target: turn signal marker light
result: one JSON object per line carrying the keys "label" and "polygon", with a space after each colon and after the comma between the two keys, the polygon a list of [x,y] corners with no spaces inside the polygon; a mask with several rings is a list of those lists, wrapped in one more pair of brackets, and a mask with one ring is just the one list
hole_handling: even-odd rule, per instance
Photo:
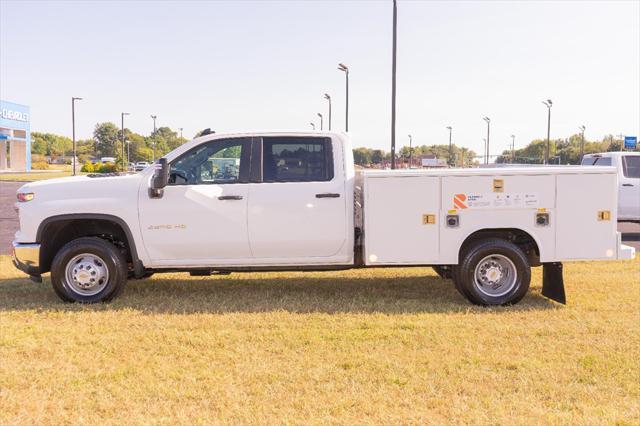
{"label": "turn signal marker light", "polygon": [[26,202],[30,201],[34,199],[34,193],[23,193],[19,192],[18,194],[17,192],[17,198],[19,202]]}

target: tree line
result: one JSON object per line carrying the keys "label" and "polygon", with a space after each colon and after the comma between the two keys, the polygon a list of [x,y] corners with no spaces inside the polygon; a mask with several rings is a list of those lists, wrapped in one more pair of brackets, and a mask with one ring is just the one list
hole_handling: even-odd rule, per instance
{"label": "tree line", "polygon": [[[124,129],[125,147],[125,159],[128,153],[130,162],[145,161],[152,161],[154,156],[154,146],[155,148],[155,157],[158,158],[176,148],[188,140],[180,137],[177,132],[168,127],[159,127],[155,132],[148,136],[138,134],[126,128]],[[99,159],[103,157],[114,157],[121,161],[122,149],[122,130],[112,122],[97,123],[93,132],[93,139],[76,140],[76,151],[78,159],[81,164],[94,159]],[[45,156],[52,158],[70,156],[72,155],[72,140],[68,137],[49,133],[31,132],[32,141],[31,148],[34,162],[43,161]]]}
{"label": "tree line", "polygon": [[[580,153],[580,148],[582,141],[582,136],[579,134],[575,134],[567,138],[550,140],[550,146],[549,163],[554,164],[580,164],[581,160]],[[496,163],[509,163],[540,164],[543,160],[546,147],[546,140],[536,139],[524,147],[513,151],[509,150],[504,150],[500,156],[496,159]],[[614,137],[613,135],[608,135],[600,140],[590,141],[584,140],[584,154],[603,152],[622,151],[624,143],[622,139]],[[634,150],[637,151],[638,147]]]}

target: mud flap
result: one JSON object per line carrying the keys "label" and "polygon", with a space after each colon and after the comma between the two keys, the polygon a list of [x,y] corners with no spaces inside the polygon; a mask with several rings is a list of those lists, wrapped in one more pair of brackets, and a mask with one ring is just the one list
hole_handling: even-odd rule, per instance
{"label": "mud flap", "polygon": [[542,295],[560,303],[566,304],[566,299],[563,278],[563,266],[561,262],[543,263],[543,280]]}

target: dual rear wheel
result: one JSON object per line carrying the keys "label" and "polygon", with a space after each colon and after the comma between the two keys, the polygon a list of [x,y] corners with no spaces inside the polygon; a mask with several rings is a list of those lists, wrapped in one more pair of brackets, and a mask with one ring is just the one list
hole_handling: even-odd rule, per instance
{"label": "dual rear wheel", "polygon": [[451,276],[458,291],[471,302],[478,305],[506,305],[518,303],[526,294],[529,288],[531,276],[529,263],[526,254],[514,243],[500,239],[488,239],[472,243],[463,249],[460,256],[459,264],[451,267]]}

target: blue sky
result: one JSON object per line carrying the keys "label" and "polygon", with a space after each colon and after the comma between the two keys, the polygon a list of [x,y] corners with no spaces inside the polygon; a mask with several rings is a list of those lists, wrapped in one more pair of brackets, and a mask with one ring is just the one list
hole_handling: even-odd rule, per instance
{"label": "blue sky", "polygon": [[[109,121],[119,124],[121,111],[131,112],[125,126],[145,135],[152,130],[151,114],[158,114],[158,124],[183,129],[186,137],[208,126],[219,131],[259,129],[309,129],[319,111],[327,116],[327,102],[321,97],[326,91],[333,96],[333,130],[344,128],[344,74],[335,68],[339,61],[351,67],[350,128],[355,145],[390,149],[391,1],[131,2],[34,2],[2,0],[0,4],[0,98],[32,106],[32,130],[71,135],[70,96],[85,97],[77,109],[77,135],[88,139],[96,122]],[[600,138],[607,133],[638,134],[640,127],[640,1],[579,2],[399,1],[398,62],[397,145],[407,144],[410,132],[415,144],[448,143],[447,125],[453,126],[453,141],[481,152],[486,129],[482,116],[490,116],[493,155],[510,145],[510,134],[516,134],[516,147],[546,135],[546,108],[540,101],[552,98],[552,137],[567,137],[585,124],[587,138]]]}

